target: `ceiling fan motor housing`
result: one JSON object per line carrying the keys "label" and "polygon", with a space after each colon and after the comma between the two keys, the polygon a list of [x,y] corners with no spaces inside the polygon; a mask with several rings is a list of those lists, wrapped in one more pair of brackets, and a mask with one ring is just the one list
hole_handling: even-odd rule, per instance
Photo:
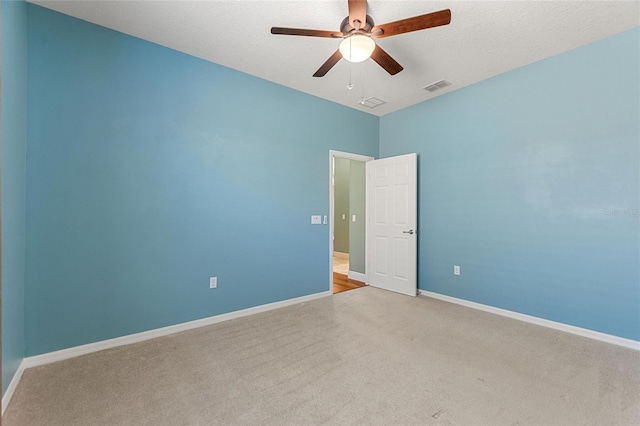
{"label": "ceiling fan motor housing", "polygon": [[346,36],[358,33],[370,35],[372,29],[375,25],[374,21],[368,14],[366,17],[366,23],[358,29],[351,25],[350,21],[348,16],[343,20],[340,26],[340,31]]}

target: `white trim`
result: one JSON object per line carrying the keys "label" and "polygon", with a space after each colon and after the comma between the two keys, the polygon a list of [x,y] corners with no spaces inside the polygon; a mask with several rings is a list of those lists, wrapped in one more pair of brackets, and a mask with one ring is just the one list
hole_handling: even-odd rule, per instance
{"label": "white trim", "polygon": [[214,324],[255,314],[314,300],[332,295],[332,292],[326,291],[305,296],[267,304],[201,319],[165,327],[106,340],[47,353],[26,358],[23,360],[24,368],[29,368],[63,360],[103,350],[139,342],[180,332]]}
{"label": "white trim", "polygon": [[357,161],[366,162],[373,160],[375,158],[370,156],[351,153],[334,150],[330,150],[329,152],[331,157],[335,157],[348,159]]}
{"label": "white trim", "polygon": [[364,282],[366,283],[366,274],[361,273],[352,271],[348,271],[348,278],[351,279]]}
{"label": "white trim", "polygon": [[6,391],[2,397],[2,415],[3,415],[16,389],[26,367],[24,358],[20,363]]}
{"label": "white trim", "polygon": [[419,295],[433,298],[502,316],[565,332],[628,348],[636,350],[640,350],[640,341],[629,339],[592,330],[553,321],[512,311],[461,299],[424,290],[419,290]]}
{"label": "white trim", "polygon": [[[334,158],[343,158],[358,161],[367,162],[376,159],[373,157],[334,150],[330,150],[329,153],[329,257],[330,261],[329,268],[329,286],[328,291],[332,293],[333,291],[333,273],[334,235],[334,184]],[[365,206],[365,214],[368,218],[367,210]],[[365,181],[368,181],[368,177],[365,175]],[[365,237],[366,235],[366,225],[365,223]],[[366,264],[365,266],[365,276],[366,274]],[[366,249],[366,241],[365,243],[365,251]]]}

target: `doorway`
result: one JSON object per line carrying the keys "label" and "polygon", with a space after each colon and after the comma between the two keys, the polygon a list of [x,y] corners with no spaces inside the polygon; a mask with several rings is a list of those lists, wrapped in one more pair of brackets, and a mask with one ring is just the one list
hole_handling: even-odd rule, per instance
{"label": "doorway", "polygon": [[366,173],[365,162],[372,161],[373,157],[336,151],[330,151],[330,289],[334,294],[361,287],[366,285],[365,245],[366,227]]}

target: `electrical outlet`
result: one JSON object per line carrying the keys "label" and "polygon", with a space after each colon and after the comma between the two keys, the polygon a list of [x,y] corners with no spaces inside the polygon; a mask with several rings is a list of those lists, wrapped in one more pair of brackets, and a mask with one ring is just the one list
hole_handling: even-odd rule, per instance
{"label": "electrical outlet", "polygon": [[210,288],[212,289],[217,288],[217,277],[210,277]]}
{"label": "electrical outlet", "polygon": [[459,277],[460,273],[460,266],[456,265],[454,265],[453,271],[454,275],[458,275]]}

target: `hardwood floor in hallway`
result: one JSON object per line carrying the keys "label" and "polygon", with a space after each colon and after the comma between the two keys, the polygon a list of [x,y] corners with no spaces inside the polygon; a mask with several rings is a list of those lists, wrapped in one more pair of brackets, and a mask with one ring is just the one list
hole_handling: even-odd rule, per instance
{"label": "hardwood floor in hallway", "polygon": [[365,283],[360,281],[349,279],[347,275],[342,274],[334,272],[333,275],[333,292],[334,294],[362,287],[366,285]]}

